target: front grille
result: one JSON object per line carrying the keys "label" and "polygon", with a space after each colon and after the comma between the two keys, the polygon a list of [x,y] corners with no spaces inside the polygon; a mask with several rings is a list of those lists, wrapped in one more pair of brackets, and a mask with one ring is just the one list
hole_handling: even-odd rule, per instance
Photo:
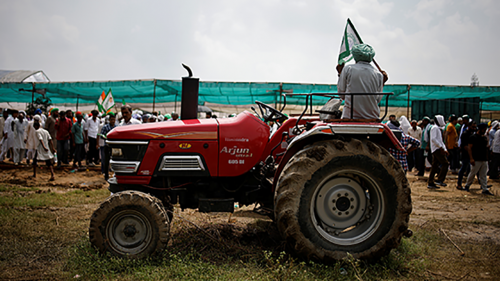
{"label": "front grille", "polygon": [[164,156],[159,168],[159,171],[205,171],[205,168],[201,159],[200,156],[195,155],[193,156],[176,156],[168,155]]}
{"label": "front grille", "polygon": [[136,173],[137,170],[141,162],[123,161],[117,161],[111,160],[110,162],[110,166],[112,170],[116,173]]}

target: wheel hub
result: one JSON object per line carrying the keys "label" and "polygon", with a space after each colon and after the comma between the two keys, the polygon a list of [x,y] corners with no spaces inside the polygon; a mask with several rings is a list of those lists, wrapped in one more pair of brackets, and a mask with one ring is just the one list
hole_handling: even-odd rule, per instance
{"label": "wheel hub", "polygon": [[126,237],[130,238],[134,236],[137,232],[137,231],[134,225],[126,225],[123,231],[123,233],[124,233]]}
{"label": "wheel hub", "polygon": [[347,211],[351,205],[350,200],[348,197],[341,197],[337,200],[336,201],[336,208],[340,211]]}
{"label": "wheel hub", "polygon": [[110,242],[110,246],[116,251],[125,254],[134,254],[140,252],[150,244],[152,240],[152,226],[148,219],[140,212],[133,210],[124,210],[114,215],[108,224],[106,229]]}
{"label": "wheel hub", "polygon": [[323,184],[317,194],[315,209],[320,221],[331,227],[338,228],[346,228],[356,224],[362,217],[365,210],[366,202],[366,198],[364,190],[357,182],[350,178],[344,177],[332,179]]}

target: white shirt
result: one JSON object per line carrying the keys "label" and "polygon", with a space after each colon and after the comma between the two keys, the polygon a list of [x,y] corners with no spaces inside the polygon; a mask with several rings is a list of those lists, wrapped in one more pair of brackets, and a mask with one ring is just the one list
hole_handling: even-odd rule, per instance
{"label": "white shirt", "polygon": [[90,137],[96,139],[99,131],[100,120],[97,118],[96,118],[95,122],[93,118],[89,118],[91,119],[88,119],[84,126],[84,130],[87,131],[88,137]]}
{"label": "white shirt", "polygon": [[418,139],[420,141],[422,138],[422,129],[418,126],[416,126],[416,130],[413,129],[413,127],[410,127],[408,130],[408,135],[409,135],[414,138]]}
{"label": "white shirt", "polygon": [[[99,137],[99,141],[98,143],[99,147],[104,147],[105,145],[105,139],[104,141],[103,137]],[[105,123],[101,123],[99,126],[98,134],[101,134],[102,130],[103,126],[104,128]]]}
{"label": "white shirt", "polygon": [[[369,63],[360,61],[355,64],[346,65],[342,71],[338,81],[337,88],[339,93],[381,93],[383,89],[383,75]],[[353,96],[354,101],[353,114],[353,119],[378,119],[380,116],[380,110],[378,105],[384,95],[359,95],[357,96]],[[343,98],[345,101],[342,118],[351,118],[351,96],[346,94]]]}
{"label": "white shirt", "polygon": [[7,148],[11,148],[13,145],[14,140],[14,136],[11,125],[14,120],[14,119],[10,114],[9,116],[6,120],[4,126],[4,133],[7,134],[7,139],[3,141],[3,145],[6,145]]}
{"label": "white shirt", "polygon": [[437,150],[441,148],[443,148],[446,152],[446,147],[443,141],[442,135],[442,131],[439,127],[434,125],[430,130],[430,142],[431,152],[433,153]]}
{"label": "white shirt", "polygon": [[48,131],[44,129],[40,128],[37,131],[36,129],[37,139],[42,142],[48,150],[46,152],[43,146],[39,141],[37,148],[37,159],[40,160],[49,160],[53,158],[54,158],[54,156],[51,151],[49,144],[49,141],[52,140],[52,139]]}
{"label": "white shirt", "polygon": [[497,130],[494,135],[493,143],[492,145],[492,149],[493,153],[500,153],[500,130]]}
{"label": "white shirt", "polygon": [[128,121],[130,122],[125,122],[125,119],[124,119],[120,122],[119,126],[131,125],[138,124],[143,124],[140,121],[134,118],[132,118]]}
{"label": "white shirt", "polygon": [[33,125],[34,123],[34,121],[30,121],[29,124],[26,129],[25,138],[27,140],[26,144],[26,148],[29,149],[36,149],[38,145],[39,141],[37,138],[36,130]]}

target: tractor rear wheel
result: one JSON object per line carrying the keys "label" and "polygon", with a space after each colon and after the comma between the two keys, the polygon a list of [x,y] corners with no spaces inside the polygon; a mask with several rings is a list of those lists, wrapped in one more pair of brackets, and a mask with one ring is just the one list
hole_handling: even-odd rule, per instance
{"label": "tractor rear wheel", "polygon": [[409,184],[401,166],[386,150],[367,140],[350,139],[350,141],[334,140],[317,142],[298,152],[286,165],[279,179],[275,195],[275,217],[279,231],[297,252],[305,258],[328,262],[345,258],[348,253],[359,259],[375,259],[385,255],[400,244],[401,237],[408,227],[409,216],[412,210]]}
{"label": "tractor rear wheel", "polygon": [[102,253],[108,251],[114,256],[130,258],[143,258],[161,252],[167,245],[169,238],[170,223],[169,218],[160,200],[155,197],[145,193],[136,191],[125,191],[114,194],[106,199],[94,213],[91,218],[89,230],[89,236],[91,244],[98,248]]}

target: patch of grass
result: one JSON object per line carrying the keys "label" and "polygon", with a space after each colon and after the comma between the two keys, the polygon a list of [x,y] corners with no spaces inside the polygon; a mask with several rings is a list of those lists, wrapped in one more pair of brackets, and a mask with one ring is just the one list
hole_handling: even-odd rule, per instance
{"label": "patch of grass", "polygon": [[[87,192],[77,191],[64,194],[51,192],[47,193],[18,193],[18,187],[7,186],[9,191],[0,197],[0,254],[0,279],[42,279],[51,280],[65,278],[66,274],[62,268],[67,258],[67,249],[73,246],[82,235],[86,234],[88,226],[88,219],[96,204],[106,197],[106,190],[95,190]],[[72,207],[63,207],[68,205]]]}
{"label": "patch of grass", "polygon": [[27,192],[40,190],[38,188],[34,187],[24,187],[12,185],[0,185],[0,192]]}
{"label": "patch of grass", "polygon": [[[233,237],[233,241],[226,240],[222,231],[223,227],[214,225],[202,228],[209,234],[221,232],[222,243],[217,243],[197,229],[178,229],[166,251],[161,255],[143,260],[135,260],[121,259],[108,255],[100,255],[96,250],[92,248],[86,237],[80,239],[80,242],[69,250],[69,259],[64,268],[73,276],[78,275],[86,279],[95,280],[105,278],[128,280],[147,280],[170,279],[195,280],[248,280],[252,279],[259,280],[353,280],[358,279],[369,280],[380,279],[387,280],[412,279],[418,277],[426,267],[425,260],[422,256],[423,248],[419,241],[404,239],[400,247],[394,250],[387,256],[375,263],[371,263],[354,259],[350,257],[338,262],[329,265],[315,262],[302,260],[280,249],[279,243],[271,247],[265,242],[255,244],[246,242],[244,230],[239,236]],[[257,241],[263,239],[256,234],[253,238]],[[238,240],[240,244],[230,244]],[[223,244],[231,245],[224,248]]]}
{"label": "patch of grass", "polygon": [[18,193],[15,187],[8,187],[9,193],[10,194],[0,197],[0,206],[9,207],[68,207],[95,202],[97,200],[101,200],[101,201],[109,195],[109,191],[105,189],[94,190],[90,191],[75,190],[63,193],[58,193],[53,191],[30,193]]}
{"label": "patch of grass", "polygon": [[[467,254],[461,257],[456,248],[439,232],[439,228],[462,227],[453,222],[433,219],[417,228],[413,225],[414,235],[410,238],[403,238],[401,245],[386,256],[375,262],[360,261],[350,257],[332,264],[325,264],[299,259],[283,242],[271,220],[258,220],[246,225],[226,223],[214,223],[204,215],[199,217],[195,224],[182,217],[195,217],[195,212],[176,212],[171,228],[171,240],[163,254],[143,260],[128,260],[100,254],[88,242],[88,225],[90,216],[100,202],[110,194],[104,189],[87,191],[73,190],[68,192],[33,190],[21,190],[22,187],[3,185],[4,190],[0,200],[0,279],[71,279],[77,275],[83,280],[117,279],[122,280],[324,280],[377,280],[468,279],[463,277],[468,276],[474,279],[485,279],[500,275],[497,264],[500,247],[495,241],[472,243],[451,236]],[[484,222],[460,222],[471,227]]]}

